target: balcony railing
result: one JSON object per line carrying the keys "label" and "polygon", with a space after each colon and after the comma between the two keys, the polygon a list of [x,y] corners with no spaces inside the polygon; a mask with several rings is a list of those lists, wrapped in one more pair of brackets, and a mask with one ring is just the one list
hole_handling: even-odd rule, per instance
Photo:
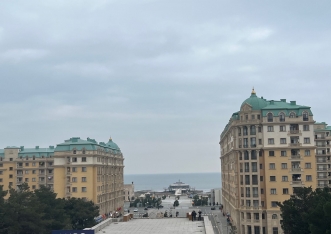
{"label": "balcony railing", "polygon": [[316,163],[330,163],[330,160],[325,160],[327,159],[322,160],[318,159],[320,160],[316,160]]}
{"label": "balcony railing", "polygon": [[303,158],[299,155],[291,155],[289,159],[292,160],[300,160]]}
{"label": "balcony railing", "polygon": [[317,179],[328,179],[330,177],[328,176],[318,176]]}
{"label": "balcony railing", "polygon": [[302,132],[298,130],[297,130],[291,130],[287,133],[292,134],[298,134]]}
{"label": "balcony railing", "polygon": [[317,171],[327,171],[331,169],[328,168],[317,168]]}
{"label": "balcony railing", "polygon": [[300,168],[291,168],[291,172],[301,172],[303,170]]}
{"label": "balcony railing", "polygon": [[320,139],[326,139],[325,136],[317,136],[319,137],[315,137],[315,139],[319,140]]}
{"label": "balcony railing", "polygon": [[296,147],[298,147],[302,145],[301,143],[289,143],[289,146]]}

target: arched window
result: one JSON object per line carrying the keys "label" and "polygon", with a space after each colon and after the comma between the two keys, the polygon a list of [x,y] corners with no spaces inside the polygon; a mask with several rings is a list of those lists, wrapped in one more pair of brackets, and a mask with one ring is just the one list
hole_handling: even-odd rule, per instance
{"label": "arched window", "polygon": [[297,115],[293,112],[291,112],[289,116],[289,118],[295,118],[296,116]]}
{"label": "arched window", "polygon": [[273,122],[273,114],[272,113],[268,113],[267,116],[267,121],[269,122]]}
{"label": "arched window", "polygon": [[280,122],[284,122],[285,120],[285,115],[282,111],[279,115],[279,120]]}
{"label": "arched window", "polygon": [[73,149],[73,154],[76,154],[77,153],[76,149]]}
{"label": "arched window", "polygon": [[277,214],[273,214],[272,217],[272,219],[277,219]]}
{"label": "arched window", "polygon": [[308,121],[308,112],[304,111],[306,112],[303,112],[302,117],[303,115],[303,121]]}

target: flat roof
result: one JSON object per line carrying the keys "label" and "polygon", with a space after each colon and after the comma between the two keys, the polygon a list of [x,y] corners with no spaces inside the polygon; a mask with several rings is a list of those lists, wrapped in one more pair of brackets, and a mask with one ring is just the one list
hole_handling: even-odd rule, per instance
{"label": "flat roof", "polygon": [[159,219],[131,219],[130,221],[126,222],[111,223],[111,224],[100,231],[96,234],[102,233],[111,234],[118,233],[122,233],[133,234],[131,233],[140,234],[156,234],[154,233],[163,234],[190,234],[198,232],[206,234],[203,221],[196,221],[194,222],[190,221],[186,218],[161,218]]}

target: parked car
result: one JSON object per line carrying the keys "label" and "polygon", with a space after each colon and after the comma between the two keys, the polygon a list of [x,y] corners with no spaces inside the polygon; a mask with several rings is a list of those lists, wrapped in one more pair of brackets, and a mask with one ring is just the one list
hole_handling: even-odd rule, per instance
{"label": "parked car", "polygon": [[138,212],[138,209],[136,208],[135,207],[134,212]]}
{"label": "parked car", "polygon": [[154,208],[152,207],[154,206],[151,205],[147,206],[147,208]]}
{"label": "parked car", "polygon": [[147,206],[146,208],[145,206],[144,210],[148,210]]}
{"label": "parked car", "polygon": [[211,207],[211,210],[215,210],[215,207]]}
{"label": "parked car", "polygon": [[161,208],[165,207],[162,205],[157,206],[160,208]]}

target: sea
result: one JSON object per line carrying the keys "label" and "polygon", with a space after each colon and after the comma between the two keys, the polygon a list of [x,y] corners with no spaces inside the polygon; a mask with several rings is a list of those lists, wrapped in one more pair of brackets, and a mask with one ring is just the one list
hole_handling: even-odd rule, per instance
{"label": "sea", "polygon": [[202,190],[205,192],[210,192],[211,189],[217,188],[221,188],[221,173],[177,173],[173,174],[128,174],[124,175],[124,184],[131,184],[133,181],[135,191],[148,190],[157,192],[161,192],[168,188],[170,184],[180,181],[189,185],[197,190]]}

